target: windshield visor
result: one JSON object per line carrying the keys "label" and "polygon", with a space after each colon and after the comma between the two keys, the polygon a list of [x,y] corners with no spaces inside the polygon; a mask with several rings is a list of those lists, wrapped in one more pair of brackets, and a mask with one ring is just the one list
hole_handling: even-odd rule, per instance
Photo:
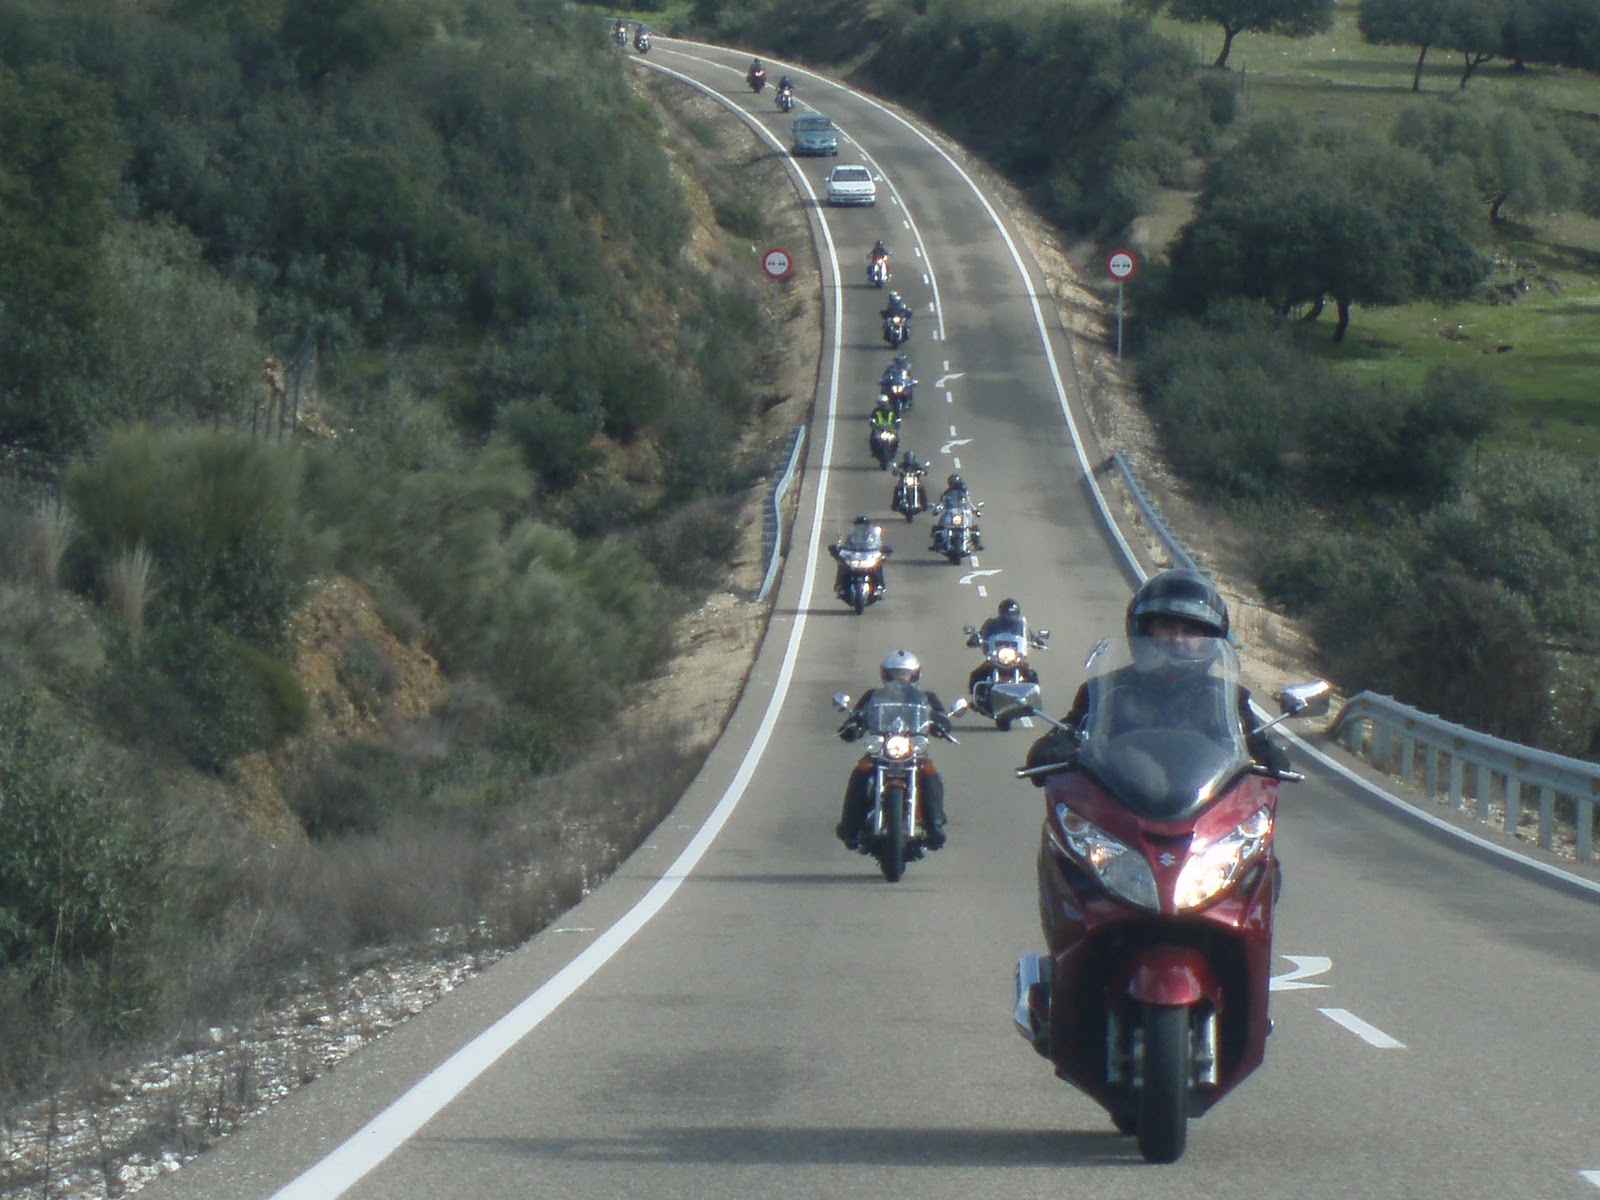
{"label": "windshield visor", "polygon": [[931,722],[931,709],[921,692],[911,685],[900,683],[887,683],[874,690],[865,715],[867,729],[873,734],[887,736],[898,734],[913,735],[924,733]]}
{"label": "windshield visor", "polygon": [[1079,760],[1123,805],[1147,819],[1164,820],[1182,818],[1208,804],[1250,761],[1239,713],[1238,659],[1227,642],[1217,638],[1171,639],[1143,637],[1109,640],[1098,646],[1087,664],[1089,708]]}

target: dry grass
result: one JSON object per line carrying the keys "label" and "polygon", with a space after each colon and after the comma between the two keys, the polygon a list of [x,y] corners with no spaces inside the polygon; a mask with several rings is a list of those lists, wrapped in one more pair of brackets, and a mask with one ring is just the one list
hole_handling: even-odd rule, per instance
{"label": "dry grass", "polygon": [[152,593],[153,558],[143,543],[119,554],[107,567],[105,582],[108,607],[114,618],[130,636],[137,638],[143,631],[147,606]]}
{"label": "dry grass", "polygon": [[60,501],[38,503],[33,509],[25,525],[21,553],[23,577],[42,591],[54,591],[59,587],[61,564],[76,532],[76,520]]}

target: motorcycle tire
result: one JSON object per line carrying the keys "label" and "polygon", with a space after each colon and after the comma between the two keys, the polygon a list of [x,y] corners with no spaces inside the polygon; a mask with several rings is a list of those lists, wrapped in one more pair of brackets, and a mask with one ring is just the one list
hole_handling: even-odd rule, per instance
{"label": "motorcycle tire", "polygon": [[1190,1071],[1192,1058],[1189,1010],[1181,1007],[1146,1005],[1143,1010],[1144,1038],[1143,1084],[1139,1092],[1136,1136],[1142,1158],[1153,1163],[1176,1162],[1185,1152],[1189,1111]]}
{"label": "motorcycle tire", "polygon": [[906,509],[903,513],[905,520],[909,523],[913,521],[914,517],[914,510]]}
{"label": "motorcycle tire", "polygon": [[859,579],[852,582],[850,593],[850,602],[855,615],[861,615],[866,607],[869,585],[865,579]]}
{"label": "motorcycle tire", "polygon": [[951,565],[961,565],[965,555],[958,551],[949,551],[946,555]]}
{"label": "motorcycle tire", "polygon": [[888,789],[884,799],[884,838],[879,851],[879,863],[885,879],[891,883],[898,882],[903,876],[905,867],[906,833],[904,820],[905,812],[905,794],[903,786],[895,786]]}

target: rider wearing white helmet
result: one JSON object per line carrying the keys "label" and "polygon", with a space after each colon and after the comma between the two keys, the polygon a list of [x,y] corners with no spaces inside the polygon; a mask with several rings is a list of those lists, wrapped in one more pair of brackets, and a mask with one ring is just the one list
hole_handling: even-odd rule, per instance
{"label": "rider wearing white helmet", "polygon": [[[937,695],[918,686],[922,671],[921,663],[915,654],[904,648],[889,652],[880,663],[881,688],[869,689],[857,702],[837,733],[844,741],[854,741],[867,732],[866,714],[874,696],[891,689],[907,698],[921,700],[931,709],[934,734],[947,734],[950,730],[950,718],[944,705]],[[850,777],[836,834],[849,850],[857,848],[864,823],[871,806],[870,783],[873,768],[871,759],[863,756]],[[920,766],[920,781],[927,848],[933,850],[941,849],[946,840],[943,830],[946,823],[943,783],[931,760],[924,758]]]}

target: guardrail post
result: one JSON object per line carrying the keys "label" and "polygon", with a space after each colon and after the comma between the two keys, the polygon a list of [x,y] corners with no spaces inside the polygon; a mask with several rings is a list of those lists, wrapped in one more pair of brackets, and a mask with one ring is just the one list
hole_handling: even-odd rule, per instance
{"label": "guardrail post", "polygon": [[1457,811],[1461,810],[1464,797],[1464,765],[1458,741],[1448,752],[1448,791],[1450,808]]}
{"label": "guardrail post", "polygon": [[1359,719],[1346,722],[1343,728],[1343,739],[1348,750],[1359,757],[1362,753],[1365,728],[1365,721]]}
{"label": "guardrail post", "polygon": [[1593,854],[1594,801],[1587,798],[1577,798],[1576,849],[1578,859],[1583,862],[1589,862]]}
{"label": "guardrail post", "polygon": [[1390,769],[1394,750],[1391,732],[1387,725],[1374,720],[1369,762],[1385,771]]}
{"label": "guardrail post", "polygon": [[1505,824],[1506,832],[1514,837],[1520,827],[1520,816],[1522,785],[1520,779],[1508,772],[1505,779],[1504,801],[1505,805]]}
{"label": "guardrail post", "polygon": [[1546,785],[1539,788],[1539,829],[1538,842],[1541,848],[1548,850],[1553,848],[1553,833],[1555,792],[1552,787]]}
{"label": "guardrail post", "polygon": [[1408,786],[1414,781],[1416,740],[1408,736],[1402,736],[1400,746],[1398,775]]}
{"label": "guardrail post", "polygon": [[1419,743],[1424,753],[1423,768],[1423,790],[1430,801],[1435,799],[1438,793],[1438,750],[1430,743]]}
{"label": "guardrail post", "polygon": [[1477,801],[1477,815],[1479,820],[1486,821],[1490,819],[1491,811],[1491,795],[1493,788],[1493,772],[1485,765],[1479,762],[1475,767],[1475,780],[1473,793]]}

